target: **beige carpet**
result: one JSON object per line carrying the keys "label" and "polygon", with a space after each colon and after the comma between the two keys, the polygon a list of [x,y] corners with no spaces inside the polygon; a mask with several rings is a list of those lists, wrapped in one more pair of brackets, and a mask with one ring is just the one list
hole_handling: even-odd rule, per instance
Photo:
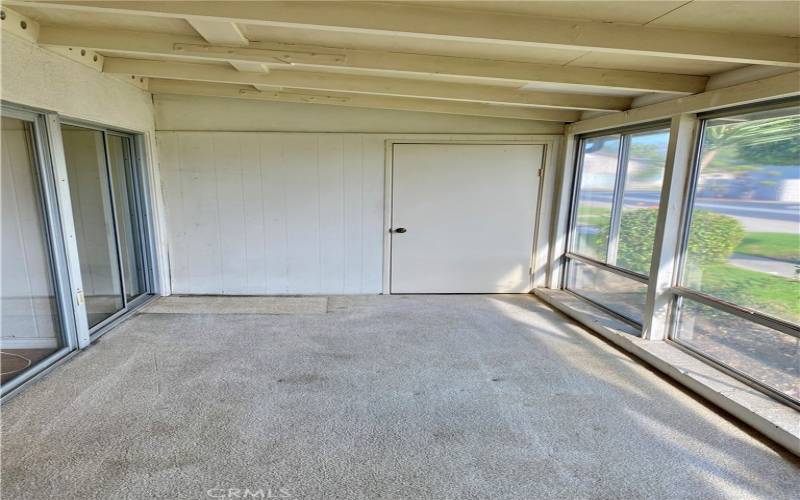
{"label": "beige carpet", "polygon": [[330,297],[328,314],[138,314],[2,407],[2,499],[139,499],[276,498],[341,500],[458,499],[795,499],[800,488],[800,470],[797,463],[674,385],[529,296],[402,296]]}
{"label": "beige carpet", "polygon": [[327,297],[305,297],[283,296],[279,297],[253,296],[171,296],[157,298],[142,311],[146,313],[175,314],[263,314],[267,315],[288,314],[323,314],[327,312]]}

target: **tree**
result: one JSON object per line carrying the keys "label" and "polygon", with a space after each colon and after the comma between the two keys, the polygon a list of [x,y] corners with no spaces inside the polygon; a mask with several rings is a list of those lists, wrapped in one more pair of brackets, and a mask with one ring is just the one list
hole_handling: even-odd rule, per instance
{"label": "tree", "polygon": [[711,121],[705,130],[703,141],[703,155],[701,159],[701,168],[709,167],[714,159],[721,159],[713,166],[723,168],[736,164],[775,165],[800,165],[800,114],[782,117],[743,121],[737,118],[722,118]]}

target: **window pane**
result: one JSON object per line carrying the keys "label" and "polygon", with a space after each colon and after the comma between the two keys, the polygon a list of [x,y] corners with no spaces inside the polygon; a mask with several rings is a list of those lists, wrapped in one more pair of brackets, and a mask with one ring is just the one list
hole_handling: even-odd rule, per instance
{"label": "window pane", "polygon": [[675,336],[677,340],[794,398],[800,401],[800,339],[779,332],[696,302],[683,298],[679,313]]}
{"label": "window pane", "polygon": [[616,178],[620,139],[619,136],[607,136],[584,140],[583,159],[576,205],[576,213],[572,251],[605,262],[607,251],[607,237],[610,225],[612,200]]}
{"label": "window pane", "polygon": [[130,142],[128,138],[114,135],[108,135],[108,144],[114,201],[115,214],[116,214],[126,298],[130,300],[144,292],[144,284],[142,260],[139,233],[140,228],[138,218],[134,206],[134,199],[135,193],[132,187]]}
{"label": "window pane", "polygon": [[83,287],[89,326],[94,326],[123,308],[124,304],[121,293],[121,282],[117,258],[117,249],[103,135],[101,131],[62,124],[62,135],[65,153]]}
{"label": "window pane", "polygon": [[750,309],[754,309],[791,322],[800,323],[800,284],[798,272],[800,261],[800,108],[792,107],[708,120],[706,126],[699,159],[699,172],[688,243],[686,262],[682,280],[683,285]]}
{"label": "window pane", "polygon": [[630,136],[624,187],[623,193],[618,241],[615,258],[609,255],[609,262],[623,268],[645,275],[649,274],[653,245],[655,237],[655,229],[669,138],[669,129],[639,133]]}
{"label": "window pane", "polygon": [[620,315],[630,319],[638,323],[642,323],[642,313],[644,309],[647,288],[644,284],[600,268],[570,259],[567,288],[578,294],[604,306]]}
{"label": "window pane", "polygon": [[20,374],[64,345],[60,324],[50,260],[47,227],[43,211],[36,161],[32,151],[32,123],[2,116],[2,160],[0,168],[2,210],[0,224],[2,231],[2,263],[0,277],[0,348],[0,365],[2,369],[0,383],[4,383]]}

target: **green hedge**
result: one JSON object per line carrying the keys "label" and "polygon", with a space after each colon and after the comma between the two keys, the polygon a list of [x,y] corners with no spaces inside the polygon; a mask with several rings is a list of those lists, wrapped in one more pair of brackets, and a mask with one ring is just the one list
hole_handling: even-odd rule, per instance
{"label": "green hedge", "polygon": [[[744,237],[744,228],[738,220],[732,217],[707,211],[698,210],[693,213],[692,229],[688,244],[689,260],[695,265],[705,266],[725,262]],[[617,266],[647,275],[650,266],[658,209],[647,208],[645,209],[624,210],[622,214],[617,256]],[[600,226],[601,230],[597,237],[596,243],[601,249],[606,247],[608,235],[608,221]]]}

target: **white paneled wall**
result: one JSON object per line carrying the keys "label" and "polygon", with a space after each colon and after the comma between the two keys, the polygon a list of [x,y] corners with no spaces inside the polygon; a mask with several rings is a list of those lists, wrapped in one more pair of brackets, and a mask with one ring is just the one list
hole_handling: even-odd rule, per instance
{"label": "white paneled wall", "polygon": [[379,135],[239,132],[158,132],[161,175],[168,227],[172,293],[219,294],[345,293],[380,293],[382,276],[384,137]]}

